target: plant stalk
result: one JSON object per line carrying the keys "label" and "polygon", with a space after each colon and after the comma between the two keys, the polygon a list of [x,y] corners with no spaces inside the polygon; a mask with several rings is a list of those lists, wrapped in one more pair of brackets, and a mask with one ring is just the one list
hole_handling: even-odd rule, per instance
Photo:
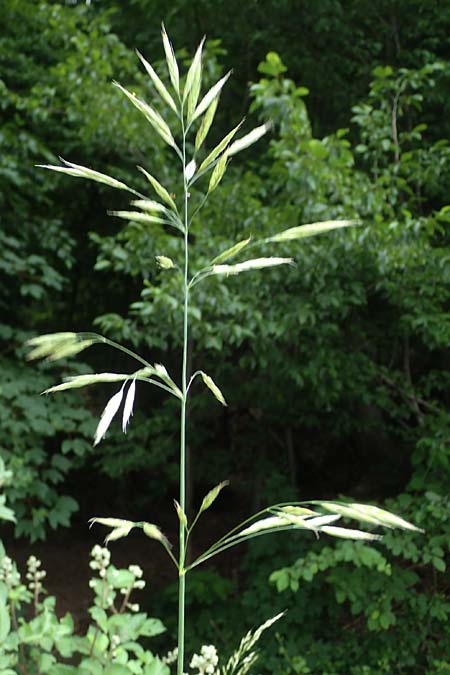
{"label": "plant stalk", "polygon": [[[189,294],[188,274],[189,270],[188,231],[188,188],[185,175],[186,159],[186,132],[184,128],[183,111],[181,109],[181,117],[183,136],[182,156],[183,162],[184,206],[184,274],[183,293],[184,297],[183,320],[183,347],[182,370],[182,393],[180,427],[180,497],[179,502],[184,514],[186,509],[186,419],[187,397],[188,320]],[[186,579],[185,574],[186,540],[185,526],[180,520],[179,531],[179,577],[178,610],[178,642],[177,675],[183,675],[184,669],[184,646]]]}

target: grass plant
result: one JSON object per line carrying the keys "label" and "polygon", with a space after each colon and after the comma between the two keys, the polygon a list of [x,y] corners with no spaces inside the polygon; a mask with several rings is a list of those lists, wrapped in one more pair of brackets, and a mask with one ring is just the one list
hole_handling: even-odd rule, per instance
{"label": "grass plant", "polygon": [[[179,495],[175,504],[179,525],[179,545],[175,550],[158,526],[152,522],[105,516],[91,518],[91,524],[97,523],[109,528],[106,543],[126,537],[133,528],[141,528],[145,535],[161,544],[178,573],[178,612],[177,675],[185,673],[185,611],[186,583],[189,572],[227,549],[255,537],[288,530],[303,530],[316,536],[325,535],[356,540],[376,540],[382,536],[372,531],[377,527],[417,530],[415,526],[400,517],[371,505],[327,501],[278,503],[265,508],[231,530],[192,560],[187,553],[192,532],[199,519],[211,506],[226,486],[228,481],[221,481],[205,496],[195,517],[189,523],[186,505],[186,452],[187,442],[186,419],[188,403],[194,381],[200,379],[221,405],[227,405],[224,395],[212,377],[201,370],[188,371],[189,331],[189,309],[199,284],[207,284],[210,276],[228,277],[253,272],[270,272],[272,267],[285,266],[288,272],[295,259],[276,255],[277,244],[291,242],[355,225],[355,221],[346,220],[311,223],[295,226],[262,239],[242,237],[212,258],[208,264],[199,267],[191,261],[190,227],[223,178],[231,159],[261,139],[271,129],[270,121],[243,133],[243,119],[213,149],[205,151],[204,146],[218,106],[221,92],[230,76],[229,72],[206,92],[202,92],[203,39],[185,76],[181,72],[171,43],[163,26],[162,37],[169,83],[165,83],[144,56],[138,53],[138,58],[149,76],[161,112],[118,83],[114,83],[129,101],[145,117],[152,128],[172,150],[179,169],[183,196],[177,201],[170,186],[164,186],[151,172],[151,168],[137,167],[146,179],[148,189],[144,193],[110,176],[65,160],[59,166],[43,165],[46,169],[98,182],[132,194],[130,209],[111,212],[113,216],[144,227],[165,229],[169,236],[181,237],[183,242],[183,259],[173,260],[167,256],[157,256],[154,262],[169,273],[179,275],[182,300],[180,318],[183,334],[181,370],[178,376],[171,375],[163,364],[149,362],[133,351],[98,334],[65,332],[44,335],[29,340],[30,358],[45,358],[52,361],[77,354],[94,344],[101,343],[122,351],[137,363],[136,369],[128,373],[107,372],[71,377],[44,392],[51,393],[107,382],[118,387],[107,403],[100,418],[94,438],[94,446],[102,441],[114,419],[122,408],[122,428],[125,434],[131,419],[138,383],[146,383],[159,388],[179,401],[180,423],[179,459]],[[220,672],[227,674],[248,672],[254,661],[252,649],[261,632],[277,619],[278,615],[244,638],[236,654]],[[335,524],[343,518],[365,524],[363,530]],[[268,257],[252,253],[261,246],[274,248],[274,254]],[[170,126],[166,120],[169,116],[175,121]]]}

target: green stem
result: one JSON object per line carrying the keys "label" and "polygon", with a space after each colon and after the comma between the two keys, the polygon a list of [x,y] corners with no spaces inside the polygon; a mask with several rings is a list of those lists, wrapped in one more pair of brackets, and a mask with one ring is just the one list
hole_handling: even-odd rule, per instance
{"label": "green stem", "polygon": [[[187,368],[188,346],[188,323],[189,289],[188,279],[189,265],[188,234],[188,188],[185,177],[186,157],[186,131],[184,127],[183,108],[181,108],[181,118],[183,137],[182,155],[183,159],[184,207],[184,282],[183,289],[184,299],[183,322],[183,342],[181,414],[180,425],[180,498],[179,502],[182,510],[186,512],[186,418],[187,396]],[[186,536],[184,524],[180,521],[179,532],[179,582],[178,605],[178,644],[177,675],[183,675],[184,669],[184,647],[186,580],[185,576]]]}
{"label": "green stem", "polygon": [[[198,557],[188,568],[189,570],[205,561],[208,558],[224,550],[223,545],[227,548],[242,542],[249,538],[256,535],[252,535],[241,537],[239,530],[241,530],[246,526],[265,514],[272,513],[277,509],[286,506],[303,506],[314,502],[309,501],[291,501],[278,503],[265,508],[247,518],[229,531],[215,542]],[[191,531],[199,515],[198,513],[196,518],[190,527]],[[257,535],[263,534],[271,532],[269,529],[257,534]],[[281,531],[278,527],[275,531]]]}
{"label": "green stem", "polygon": [[239,537],[239,535],[235,535],[232,540],[230,540],[219,548],[210,550],[201,555],[192,563],[188,566],[187,571],[188,571],[201,564],[207,560],[232,547],[259,536],[297,529],[304,531],[314,531],[295,527],[295,525],[287,525],[284,527],[280,527],[257,532]]}

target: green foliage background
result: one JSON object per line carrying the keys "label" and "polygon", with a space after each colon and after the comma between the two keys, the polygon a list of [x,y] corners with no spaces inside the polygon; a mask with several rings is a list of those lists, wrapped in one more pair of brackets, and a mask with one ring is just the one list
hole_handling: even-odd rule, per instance
{"label": "green foliage background", "polygon": [[[157,502],[170,505],[176,474],[177,427],[173,404],[147,393],[126,438],[114,433],[93,453],[91,442],[104,391],[41,399],[35,395],[64,375],[68,366],[25,365],[22,344],[29,335],[56,330],[87,330],[96,325],[110,337],[135,346],[151,359],[179,368],[179,291],[175,276],[155,266],[155,255],[177,256],[180,240],[133,225],[124,228],[105,211],[125,206],[122,197],[103,187],[37,171],[35,163],[56,163],[58,155],[136,184],[135,165],[145,163],[176,196],[178,188],[165,147],[111,84],[113,77],[149,99],[153,93],[132,52],[135,46],[158,68],[162,67],[159,32],[161,19],[185,63],[204,33],[208,34],[206,79],[212,83],[231,65],[235,72],[223,97],[211,142],[220,140],[250,106],[250,121],[273,119],[273,136],[233,164],[192,231],[199,263],[237,239],[319,220],[360,217],[359,229],[316,238],[295,250],[296,268],[222,282],[214,278],[200,291],[192,311],[192,355],[198,368],[213,372],[231,406],[220,410],[199,390],[189,415],[193,462],[190,495],[192,504],[224,476],[233,480],[227,508],[246,511],[282,499],[347,496],[382,503],[426,529],[426,536],[388,534],[381,546],[277,537],[250,545],[240,563],[239,581],[233,584],[213,571],[193,582],[192,611],[200,619],[190,637],[192,648],[211,639],[225,650],[250,626],[289,606],[276,638],[266,640],[264,672],[369,675],[385,673],[443,673],[450,672],[448,580],[445,575],[450,537],[450,454],[449,377],[450,185],[449,116],[450,8],[432,0],[273,2],[106,1],[89,4],[1,0],[4,28],[0,37],[0,302],[1,310],[0,453],[10,475],[4,486],[5,503],[16,512],[15,535],[37,540],[102,508],[107,494],[109,507],[147,515]],[[120,369],[117,356],[93,353],[90,368]],[[162,615],[171,601],[170,588],[160,601]]]}

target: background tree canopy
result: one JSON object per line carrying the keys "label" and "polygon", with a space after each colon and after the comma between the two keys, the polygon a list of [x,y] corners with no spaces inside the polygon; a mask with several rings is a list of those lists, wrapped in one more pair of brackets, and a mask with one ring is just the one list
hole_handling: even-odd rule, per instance
{"label": "background tree canopy", "polygon": [[[448,579],[445,574],[450,538],[449,292],[450,272],[450,147],[450,6],[433,0],[331,0],[224,1],[93,0],[92,4],[1,0],[0,71],[0,287],[1,319],[0,452],[4,463],[6,504],[16,512],[17,524],[4,526],[5,537],[58,540],[61,527],[84,522],[96,511],[124,511],[131,517],[170,509],[177,477],[177,429],[174,404],[153,393],[142,395],[134,424],[125,438],[111,430],[106,443],[93,451],[91,440],[106,390],[39,399],[37,394],[69,372],[128,367],[115,353],[93,351],[89,361],[27,366],[22,343],[37,332],[96,329],[178,369],[180,362],[179,288],[176,276],[154,264],[156,255],[176,257],[181,241],[159,230],[121,222],[106,212],[125,207],[124,197],[108,188],[37,170],[34,164],[57,163],[58,155],[140,186],[136,165],[145,164],[176,196],[180,191],[163,143],[111,82],[114,78],[150,100],[153,92],[134,52],[135,47],[163,73],[159,26],[164,21],[179,56],[186,64],[202,36],[206,33],[207,80],[211,83],[232,66],[234,70],[209,142],[213,147],[250,107],[247,123],[273,120],[272,135],[245,155],[239,155],[193,228],[193,243],[200,262],[238,238],[270,234],[304,222],[359,217],[360,227],[295,244],[295,268],[224,282],[217,278],[202,287],[192,311],[192,358],[198,368],[213,372],[231,406],[221,410],[199,389],[189,414],[194,469],[189,477],[192,504],[225,475],[232,486],[216,509],[228,518],[272,501],[345,496],[386,505],[426,529],[426,536],[389,534],[382,544],[312,542],[282,535],[250,545],[236,562],[234,578],[210,569],[193,576],[190,611],[199,618],[189,641],[195,647],[211,639],[225,649],[252,624],[273,614],[273,607],[290,608],[277,636],[266,640],[263,672],[362,675],[450,672]],[[159,614],[169,626],[173,588],[159,594]],[[279,244],[277,255],[292,254],[292,245]]]}

